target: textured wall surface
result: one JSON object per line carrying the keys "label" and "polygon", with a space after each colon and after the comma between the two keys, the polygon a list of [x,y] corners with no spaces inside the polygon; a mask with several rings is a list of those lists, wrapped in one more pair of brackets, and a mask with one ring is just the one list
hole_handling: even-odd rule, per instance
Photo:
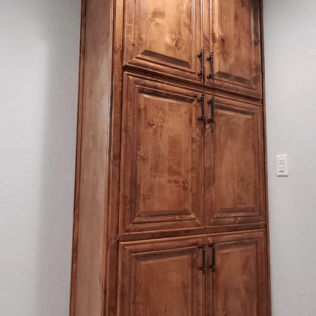
{"label": "textured wall surface", "polygon": [[[316,243],[316,185],[315,181],[316,169],[316,131],[316,21],[315,17],[316,7],[316,1],[306,0],[297,1],[291,0],[264,0],[265,12],[265,44],[266,78],[269,185],[269,195],[271,234],[272,300],[273,316],[294,316],[298,315],[311,316],[316,316]],[[286,178],[276,178],[276,154],[289,153],[289,167],[290,176]]]}
{"label": "textured wall surface", "polygon": [[78,80],[80,0],[11,0],[1,2],[0,19],[0,91],[0,160],[0,316],[68,316],[70,280],[75,154],[76,124]]}

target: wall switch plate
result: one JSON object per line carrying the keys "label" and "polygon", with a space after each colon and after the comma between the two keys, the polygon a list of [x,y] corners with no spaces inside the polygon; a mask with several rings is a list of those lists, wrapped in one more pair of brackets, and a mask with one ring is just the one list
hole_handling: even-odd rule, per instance
{"label": "wall switch plate", "polygon": [[277,155],[277,177],[288,177],[288,155],[286,154],[282,154],[284,155]]}

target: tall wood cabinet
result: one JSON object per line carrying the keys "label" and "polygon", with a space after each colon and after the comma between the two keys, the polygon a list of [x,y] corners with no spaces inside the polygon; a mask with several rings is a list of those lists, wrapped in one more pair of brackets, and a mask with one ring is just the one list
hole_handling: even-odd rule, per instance
{"label": "tall wood cabinet", "polygon": [[82,6],[81,50],[74,229],[70,316],[270,316],[269,259],[266,190],[265,141],[262,46],[262,7],[259,0],[85,0]]}

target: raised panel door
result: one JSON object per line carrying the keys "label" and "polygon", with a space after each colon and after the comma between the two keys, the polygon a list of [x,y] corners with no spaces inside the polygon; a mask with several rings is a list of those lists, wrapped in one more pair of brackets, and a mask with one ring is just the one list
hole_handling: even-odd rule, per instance
{"label": "raised panel door", "polygon": [[263,316],[267,315],[267,295],[268,291],[267,282],[267,270],[265,237],[263,232],[255,232],[253,233],[248,233],[229,235],[213,236],[209,238],[208,245],[215,244],[214,259],[215,271],[208,270],[207,279],[207,289],[206,293],[207,309],[207,316],[227,315],[232,316]]}
{"label": "raised panel door", "polygon": [[201,67],[200,61],[197,57],[198,52],[202,49],[201,44],[201,0],[125,0],[124,35],[124,49],[123,53],[124,65],[133,65],[137,67],[153,70],[193,81],[200,81],[201,79],[197,74]]}
{"label": "raised panel door", "polygon": [[198,121],[201,110],[198,101],[198,92],[146,80],[125,75],[124,86],[122,127],[121,184],[120,223],[120,233],[132,232],[176,229],[190,227],[199,227],[203,225],[203,142],[203,123]]}
{"label": "raised panel door", "polygon": [[199,247],[202,243],[202,238],[197,238],[183,239],[179,238],[166,241],[159,240],[136,242],[121,243],[119,249],[118,315],[121,316],[195,316],[203,316],[203,304],[204,280],[202,272],[198,267],[202,264],[201,251]]}
{"label": "raised panel door", "polygon": [[[264,209],[264,171],[263,148],[262,113],[260,107],[215,96],[211,111],[207,107],[207,112],[213,112],[214,120],[213,124],[208,124],[206,128],[205,143],[206,152],[205,157],[205,202],[207,226],[237,224],[263,221]],[[206,98],[211,100],[211,95]]]}
{"label": "raised panel door", "polygon": [[214,57],[206,67],[206,74],[213,73],[213,78],[206,78],[206,85],[216,85],[225,89],[238,91],[248,95],[256,96],[260,97],[262,93],[261,56],[260,19],[260,5],[259,0],[228,0],[224,1],[212,0],[207,0],[205,3],[205,10],[204,43],[207,57],[212,53]]}

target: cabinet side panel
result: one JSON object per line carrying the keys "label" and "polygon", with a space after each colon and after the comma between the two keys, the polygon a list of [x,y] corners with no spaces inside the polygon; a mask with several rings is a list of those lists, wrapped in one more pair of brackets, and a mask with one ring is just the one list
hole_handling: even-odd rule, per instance
{"label": "cabinet side panel", "polygon": [[267,172],[268,168],[267,163],[267,134],[266,130],[267,126],[266,117],[266,100],[265,85],[266,87],[265,80],[265,54],[264,56],[265,49],[264,42],[265,44],[264,25],[264,5],[263,0],[260,0],[260,11],[261,9],[260,16],[261,20],[260,22],[262,42],[261,46],[262,72],[262,84],[263,98],[262,102],[263,102],[262,108],[263,114],[263,124],[264,146],[264,156],[265,162],[264,169],[265,189],[264,194],[265,198],[266,218],[265,216],[266,226],[266,238],[267,272],[267,284],[268,288],[267,305],[267,315],[270,316],[272,315],[271,304],[271,287],[270,254],[270,231],[269,210],[269,206],[268,202],[269,200],[268,189],[267,191],[268,185],[268,177]]}
{"label": "cabinet side panel", "polygon": [[107,196],[110,119],[112,63],[112,47],[113,1],[103,0],[83,0],[81,58],[79,92],[79,106],[78,125],[75,212],[73,250],[71,316],[88,316],[103,315],[104,288],[105,284],[106,221],[106,206]]}

